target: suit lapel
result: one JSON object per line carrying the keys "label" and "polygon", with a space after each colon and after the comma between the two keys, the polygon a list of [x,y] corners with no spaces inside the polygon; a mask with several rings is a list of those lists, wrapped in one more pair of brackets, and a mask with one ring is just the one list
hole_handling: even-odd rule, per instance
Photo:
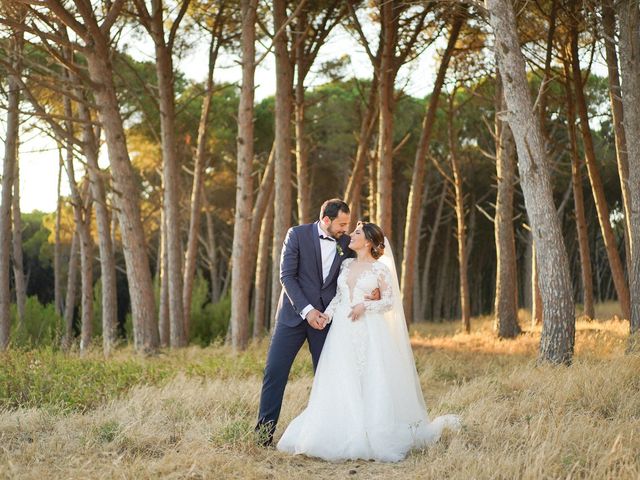
{"label": "suit lapel", "polygon": [[322,284],[323,280],[322,263],[322,256],[321,252],[319,235],[317,233],[317,223],[312,223],[310,230],[311,240],[313,244],[316,258],[316,264],[320,282]]}
{"label": "suit lapel", "polygon": [[[341,256],[337,250],[336,252],[329,273],[327,276],[326,280],[323,284],[323,286],[332,281],[341,263]],[[344,241],[337,241],[337,245],[341,245],[340,246],[343,252],[343,257],[344,259],[344,254],[348,247],[344,243]]]}

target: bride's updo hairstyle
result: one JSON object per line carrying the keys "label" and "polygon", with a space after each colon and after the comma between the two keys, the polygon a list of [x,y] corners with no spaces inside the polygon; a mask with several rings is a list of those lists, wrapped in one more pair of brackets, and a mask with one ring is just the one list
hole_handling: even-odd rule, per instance
{"label": "bride's updo hairstyle", "polygon": [[361,221],[359,221],[357,226],[361,227],[367,241],[371,242],[371,254],[374,259],[378,259],[383,255],[385,246],[384,243],[384,234],[381,228],[375,224]]}

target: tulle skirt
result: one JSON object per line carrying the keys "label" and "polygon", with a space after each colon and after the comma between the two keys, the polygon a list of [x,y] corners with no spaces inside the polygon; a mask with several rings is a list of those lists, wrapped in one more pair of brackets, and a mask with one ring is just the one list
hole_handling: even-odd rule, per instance
{"label": "tulle skirt", "polygon": [[345,302],[337,308],[320,358],[307,408],[290,423],[277,445],[278,450],[295,454],[303,454],[331,461],[362,459],[392,462],[401,461],[411,449],[425,446],[438,440],[444,427],[458,428],[459,418],[454,415],[446,415],[429,421],[416,372],[413,356],[406,347],[400,348],[399,342],[408,340],[394,337],[383,314],[368,313],[355,323],[348,318],[349,305]]}

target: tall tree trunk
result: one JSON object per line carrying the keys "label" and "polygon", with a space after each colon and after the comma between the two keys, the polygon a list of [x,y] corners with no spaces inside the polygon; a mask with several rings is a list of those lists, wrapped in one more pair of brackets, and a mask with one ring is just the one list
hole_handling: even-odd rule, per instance
{"label": "tall tree trunk", "polygon": [[509,0],[485,0],[494,36],[499,68],[503,83],[505,101],[509,112],[508,118],[517,146],[519,172],[527,212],[531,222],[536,251],[537,264],[541,275],[545,280],[540,287],[545,312],[540,347],[539,360],[555,363],[571,363],[575,339],[575,322],[568,259],[562,236],[558,215],[554,206],[548,161],[545,151],[541,126],[534,112],[526,77],[524,59],[520,48],[513,6]]}
{"label": "tall tree trunk", "polygon": [[437,276],[438,282],[436,288],[436,292],[434,297],[433,312],[432,316],[435,320],[442,321],[443,317],[442,304],[443,306],[445,292],[447,288],[446,283],[448,282],[449,278],[450,253],[452,234],[450,225],[447,224],[445,228],[445,242]]}
{"label": "tall tree trunk", "polygon": [[627,144],[624,123],[624,118],[618,61],[615,43],[616,20],[613,0],[604,0],[602,8],[602,15],[603,37],[605,48],[608,73],[609,93],[614,131],[617,163],[621,189],[623,209],[624,214],[626,263],[628,276],[630,272],[630,217],[629,166],[627,152]]}
{"label": "tall tree trunk", "polygon": [[379,126],[378,149],[376,206],[375,222],[381,227],[387,238],[392,238],[392,218],[393,157],[394,91],[395,78],[397,70],[395,63],[395,51],[398,40],[398,20],[395,15],[397,0],[386,0],[380,2],[381,34],[379,40],[383,42],[382,46],[379,85]]}
{"label": "tall tree trunk", "polygon": [[208,121],[213,94],[213,75],[218,53],[219,44],[215,41],[215,35],[212,35],[209,51],[209,62],[206,86],[206,92],[203,102],[198,129],[198,133],[190,207],[189,228],[187,242],[187,248],[185,253],[183,287],[183,299],[185,334],[188,339],[190,328],[191,305],[198,253],[198,241],[200,233],[202,202],[202,193],[207,150],[206,145]]}
{"label": "tall tree trunk", "polygon": [[234,350],[245,350],[249,339],[249,314],[251,279],[254,267],[249,262],[249,244],[254,239],[250,239],[253,198],[252,168],[254,153],[254,85],[255,63],[255,29],[257,0],[242,0],[242,82],[238,114],[237,163],[235,216],[232,253],[231,320],[231,342]]}
{"label": "tall tree trunk", "polygon": [[[275,153],[273,145],[261,179],[257,197],[253,206],[253,210],[251,216],[251,225],[250,238],[254,239],[259,238],[264,217],[269,207],[269,203],[273,203],[274,177],[274,169],[275,171],[274,161]],[[249,264],[252,270],[255,268],[259,247],[256,242],[251,242],[251,247],[249,251]]]}
{"label": "tall tree trunk", "polygon": [[73,341],[74,334],[73,329],[74,313],[77,300],[77,294],[79,254],[79,236],[77,232],[73,232],[69,256],[67,279],[66,297],[65,301],[64,314],[65,332],[62,341],[62,348],[67,351],[70,348]]}
{"label": "tall tree trunk", "polygon": [[160,241],[158,260],[160,266],[159,271],[159,329],[160,345],[163,347],[170,347],[170,325],[169,302],[169,288],[167,270],[168,272],[168,263],[166,243],[166,233],[167,227],[164,218],[164,210],[161,214]]}
{"label": "tall tree trunk", "polygon": [[[304,80],[306,76],[305,68],[304,42],[299,38],[296,43],[296,56],[297,72],[295,88],[295,142],[297,185],[298,221],[302,225],[311,221],[311,189],[308,156],[308,143],[305,131],[305,93]],[[306,26],[303,24],[298,26],[305,35],[306,32]],[[306,14],[300,17],[306,18]]]}
{"label": "tall tree trunk", "polygon": [[464,198],[462,174],[457,151],[457,132],[454,128],[453,120],[455,91],[450,100],[448,115],[449,151],[453,177],[455,198],[456,228],[457,249],[458,257],[461,322],[466,333],[470,333],[471,328],[470,321],[470,309],[467,254],[466,249],[466,231]]}
{"label": "tall tree trunk", "polygon": [[23,326],[25,317],[26,295],[27,288],[24,270],[22,231],[23,227],[22,222],[20,206],[20,188],[19,159],[16,155],[14,184],[13,186],[12,209],[13,230],[12,234],[13,252],[13,262],[14,280],[16,297],[18,328]]}
{"label": "tall tree trunk", "polygon": [[[352,171],[348,181],[344,196],[344,201],[349,205],[352,212],[357,212],[360,208],[362,187],[366,169],[366,161],[368,157],[370,143],[376,125],[378,108],[377,100],[378,88],[378,83],[377,76],[374,74],[370,88],[366,110],[361,122],[355,159]],[[350,231],[354,228],[357,221],[357,216],[353,215],[351,219]]]}
{"label": "tall tree trunk", "polygon": [[268,332],[267,326],[266,317],[268,304],[266,304],[267,294],[269,263],[270,259],[269,254],[269,249],[273,234],[273,224],[274,212],[273,193],[271,193],[270,200],[267,211],[262,219],[259,240],[259,245],[257,261],[254,302],[254,314],[253,337],[258,339]]}
{"label": "tall tree trunk", "polygon": [[[0,351],[6,350],[9,344],[11,318],[10,314],[11,294],[10,286],[11,242],[12,229],[11,224],[12,193],[15,182],[14,178],[18,152],[20,91],[19,78],[14,74],[8,73],[6,136],[5,141],[5,150],[2,179],[2,195],[0,203]],[[21,29],[17,29],[11,36],[9,44],[12,56],[12,67],[15,72],[21,72],[22,59],[23,39],[24,34]]]}
{"label": "tall tree trunk", "polygon": [[448,189],[448,186],[446,180],[443,183],[442,190],[438,200],[438,205],[436,209],[435,217],[425,255],[425,259],[422,276],[421,287],[421,301],[420,310],[425,319],[428,314],[429,299],[431,298],[429,284],[429,277],[434,250],[441,221],[444,203]]}
{"label": "tall tree trunk", "polygon": [[[80,352],[83,356],[87,351],[90,345],[92,337],[93,317],[93,253],[90,226],[91,219],[90,210],[90,201],[85,202],[79,188],[75,175],[73,143],[67,140],[65,168],[71,193],[71,201],[74,214],[76,233],[80,245],[81,299],[81,321]],[[74,135],[74,122],[72,118],[74,114],[70,96],[65,96],[63,100],[66,129],[70,137]],[[67,51],[67,58],[72,58],[72,53]],[[68,73],[65,77],[70,80]]]}
{"label": "tall tree trunk", "polygon": [[601,177],[598,168],[592,136],[589,124],[587,105],[584,93],[578,47],[578,38],[577,25],[573,22],[571,28],[571,53],[572,77],[576,102],[576,109],[579,117],[585,153],[586,164],[602,235],[604,241],[617,294],[624,318],[630,318],[630,301],[628,285],[625,279],[624,271],[618,250],[616,241],[610,221],[608,208]]}
{"label": "tall tree trunk", "polygon": [[424,181],[426,170],[426,162],[431,134],[435,120],[438,102],[450,60],[462,26],[465,20],[464,15],[458,14],[454,19],[451,29],[447,46],[442,57],[433,89],[423,121],[421,134],[415,158],[411,186],[407,206],[404,240],[404,249],[402,266],[401,289],[403,293],[403,302],[406,319],[409,324],[413,321],[411,314],[413,310],[412,301],[413,282],[415,282],[416,272],[415,266],[417,262],[416,254],[418,246],[419,234],[417,227],[419,220],[419,216],[423,202],[422,196],[424,189]]}
{"label": "tall tree trunk", "polygon": [[63,312],[63,298],[61,250],[61,215],[62,207],[61,186],[63,163],[62,150],[62,146],[59,144],[59,164],[57,182],[57,192],[54,243],[54,298],[55,310],[59,317],[62,318]]}
{"label": "tall tree trunk", "polygon": [[172,56],[172,48],[165,40],[162,0],[154,0],[150,32],[155,45],[156,69],[158,80],[158,90],[162,147],[163,173],[163,207],[165,211],[165,222],[167,226],[165,233],[168,262],[170,337],[170,347],[184,347],[187,343],[185,328],[185,315],[183,303],[182,252],[180,221],[179,190],[180,168],[177,150],[174,75]]}
{"label": "tall tree trunk", "polygon": [[[495,122],[497,186],[497,193],[494,224],[496,251],[496,283],[494,307],[494,328],[499,338],[513,338],[520,334],[521,330],[518,321],[517,286],[516,253],[513,220],[513,206],[514,186],[516,179],[515,173],[516,149],[512,132],[508,124],[500,119],[497,112]],[[501,85],[498,79],[498,85],[496,97],[496,111],[503,112],[505,108]]]}
{"label": "tall tree trunk", "polygon": [[101,123],[104,129],[113,180],[114,200],[121,232],[132,310],[135,349],[150,351],[155,350],[159,343],[159,338],[152,282],[139,204],[139,191],[127,148],[125,134],[112,75],[113,71],[110,61],[110,47],[105,37],[100,35],[94,35],[94,48],[86,55],[91,79],[96,85],[94,93]]}
{"label": "tall tree trunk", "polygon": [[583,314],[590,319],[594,319],[595,313],[594,306],[593,277],[591,265],[589,242],[584,204],[583,179],[583,163],[579,155],[578,144],[578,136],[576,126],[576,115],[573,94],[570,81],[571,75],[571,67],[565,59],[565,75],[567,79],[565,84],[567,108],[567,123],[569,135],[572,164],[572,183],[580,261],[583,298]]}
{"label": "tall tree trunk", "polygon": [[291,106],[293,70],[288,51],[288,36],[285,24],[287,19],[286,0],[273,0],[273,8],[274,30],[279,33],[274,40],[276,63],[275,137],[275,196],[274,237],[272,247],[272,287],[271,310],[275,311],[281,291],[280,276],[280,260],[281,252],[286,233],[291,225],[292,202],[291,181],[291,126],[292,110]]}
{"label": "tall tree trunk", "polygon": [[370,221],[374,221],[377,217],[377,183],[378,161],[378,157],[376,152],[370,152],[369,167],[369,194],[368,198],[369,208],[369,215]]}
{"label": "tall tree trunk", "polygon": [[211,212],[207,210],[205,213],[207,231],[206,242],[207,262],[209,267],[211,283],[211,303],[217,303],[220,299],[220,280],[218,270],[218,260],[216,239],[213,220]]}
{"label": "tall tree trunk", "polygon": [[637,133],[640,129],[640,37],[638,33],[640,25],[639,1],[635,0],[622,0],[616,4],[620,29],[620,65],[622,84],[622,98],[624,109],[624,119],[626,132],[637,132],[626,137],[629,167],[630,225],[631,264],[630,276],[631,307],[629,351],[637,351],[640,347],[640,186],[640,138]]}
{"label": "tall tree trunk", "polygon": [[[81,102],[78,105],[78,113],[83,126],[83,151],[86,159],[91,188],[91,193],[95,203],[95,211],[98,235],[98,244],[100,256],[101,280],[101,307],[103,346],[103,354],[108,357],[114,348],[117,338],[117,301],[116,264],[114,248],[110,234],[111,219],[107,204],[103,175],[98,164],[98,154],[99,150],[98,139],[91,122],[91,113],[85,104]],[[81,92],[77,91],[79,97]]]}
{"label": "tall tree trunk", "polygon": [[91,208],[91,194],[87,191],[85,195],[88,199],[84,202],[83,211],[83,225],[77,227],[80,235],[81,275],[81,333],[80,350],[81,354],[85,354],[90,346],[93,334],[93,243],[90,230]]}

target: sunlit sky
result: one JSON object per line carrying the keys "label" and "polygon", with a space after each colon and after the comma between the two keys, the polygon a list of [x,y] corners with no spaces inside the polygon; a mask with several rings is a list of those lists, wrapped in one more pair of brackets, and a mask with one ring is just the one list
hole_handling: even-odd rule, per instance
{"label": "sunlit sky", "polygon": [[[57,182],[59,155],[55,142],[44,133],[35,128],[32,120],[22,125],[20,146],[21,208],[24,213],[38,210],[49,212],[55,210],[57,195]],[[403,66],[399,73],[396,86],[403,89],[409,95],[422,98],[432,91],[437,59],[436,48],[443,48],[444,40],[424,51],[415,61]],[[321,49],[317,61],[318,65],[328,60],[339,58],[346,54],[350,56],[351,61],[346,74],[363,78],[371,78],[371,68],[369,60],[363,49],[353,37],[343,29],[339,28],[334,31],[329,40]],[[206,76],[207,62],[207,46],[205,40],[201,44],[197,44],[182,58],[177,60],[176,67],[190,79],[202,82]],[[268,54],[256,70],[256,100],[258,101],[275,93],[275,71],[273,54]],[[241,74],[237,56],[223,55],[219,61],[214,75],[217,82],[239,82]],[[139,60],[153,60],[153,47],[136,37],[127,50],[130,55]],[[4,157],[4,140],[6,131],[5,118],[6,111],[0,110],[0,165]],[[307,86],[322,84],[327,80],[312,70],[307,79]],[[63,171],[62,186],[62,194],[67,195],[70,191]],[[108,162],[105,145],[102,147],[101,165],[106,166]],[[599,64],[598,73],[607,71]],[[78,166],[78,177],[83,168]]]}

